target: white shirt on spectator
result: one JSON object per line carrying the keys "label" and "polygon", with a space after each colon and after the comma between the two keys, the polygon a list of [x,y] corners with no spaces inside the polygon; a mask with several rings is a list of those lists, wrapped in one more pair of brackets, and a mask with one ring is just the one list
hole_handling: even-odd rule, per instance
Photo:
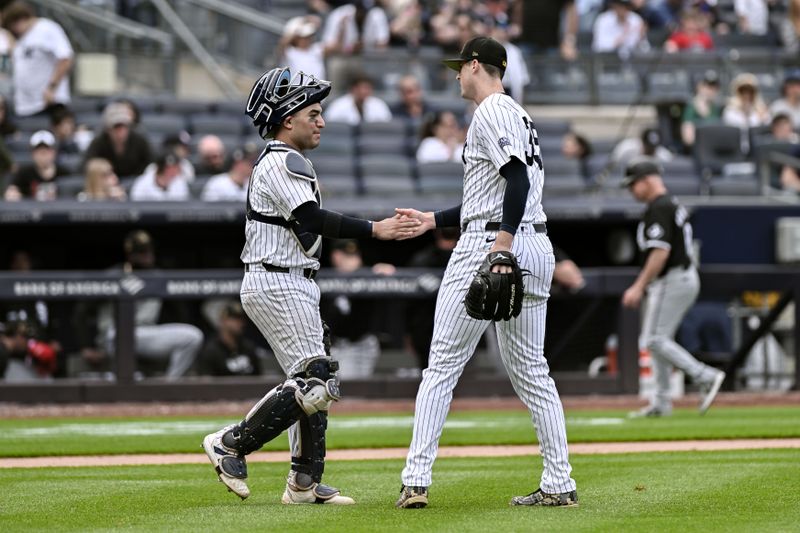
{"label": "white shirt on spectator", "polygon": [[768,113],[762,114],[753,109],[748,112],[728,105],[723,109],[722,120],[725,125],[738,127],[745,130],[749,128],[768,124],[770,117]]}
{"label": "white shirt on spectator", "polygon": [[320,79],[326,79],[326,74],[324,58],[324,45],[319,42],[315,42],[307,49],[303,49],[289,46],[285,50],[283,63],[287,65],[292,73],[301,72],[312,75]]}
{"label": "white shirt on spectator", "polygon": [[416,156],[418,163],[445,162],[449,161],[460,162],[463,149],[463,145],[457,145],[452,151],[448,145],[437,137],[428,137],[422,140],[417,150]]}
{"label": "white shirt on spectator", "polygon": [[392,114],[387,104],[379,98],[374,96],[369,96],[365,101],[363,107],[363,117],[359,112],[355,104],[353,96],[349,94],[345,94],[335,100],[324,110],[323,115],[325,120],[333,122],[342,122],[354,125],[360,124],[362,121],[367,122],[387,122],[392,120]]}
{"label": "white shirt on spectator", "polygon": [[176,176],[170,183],[166,189],[162,188],[156,183],[155,174],[155,168],[148,167],[144,173],[135,180],[131,188],[130,195],[130,199],[134,201],[184,201],[190,199],[190,191],[186,180],[180,176]]}
{"label": "white shirt on spectator", "polygon": [[205,185],[201,194],[202,201],[230,201],[245,202],[247,198],[248,183],[246,181],[243,186],[240,186],[231,179],[228,173],[223,173],[211,177]]}
{"label": "white shirt on spectator", "polygon": [[[631,137],[622,140],[616,145],[611,155],[611,160],[615,162],[619,167],[623,168],[627,166],[629,162],[636,158],[644,155],[644,146],[641,138]],[[668,162],[673,160],[674,156],[665,146],[657,146],[652,157],[661,162]]]}
{"label": "white shirt on spectator", "polygon": [[[38,18],[30,28],[17,42],[13,52],[14,107],[17,115],[28,116],[42,111],[46,106],[43,96],[56,65],[60,60],[72,58],[74,54],[70,42],[61,26],[51,20],[44,18]],[[67,75],[62,78],[54,92],[54,102],[67,104],[70,102],[69,80]]]}
{"label": "white shirt on spectator", "polygon": [[503,77],[503,85],[509,88],[509,93],[518,103],[523,104],[524,88],[530,81],[529,72],[521,50],[515,45],[509,42],[502,43],[507,53],[507,67]]}
{"label": "white shirt on spectator", "polygon": [[768,32],[768,9],[765,0],[734,0],[734,8],[737,16],[746,19],[748,24],[748,34],[763,35]]}
{"label": "white shirt on spectator", "polygon": [[[325,46],[339,46],[346,52],[350,52],[359,40],[359,33],[355,21],[356,7],[350,3],[332,10],[329,14],[326,21],[322,41]],[[385,12],[380,7],[372,7],[367,13],[363,27],[365,31],[361,37],[362,49],[367,50],[378,48],[387,44],[389,40],[390,32],[388,20]],[[340,40],[340,29],[342,24],[346,25]]]}
{"label": "white shirt on spectator", "polygon": [[[643,20],[639,15],[631,11],[628,14],[624,25],[620,23],[615,12],[610,9],[598,15],[594,25],[592,50],[596,52],[612,52],[616,51],[624,55],[629,54],[640,45],[643,35]],[[617,48],[617,41],[624,35],[622,42]]]}
{"label": "white shirt on spectator", "polygon": [[772,117],[783,114],[784,115],[788,115],[792,121],[793,129],[800,130],[800,105],[793,106],[784,97],[773,102],[770,106],[770,112]]}

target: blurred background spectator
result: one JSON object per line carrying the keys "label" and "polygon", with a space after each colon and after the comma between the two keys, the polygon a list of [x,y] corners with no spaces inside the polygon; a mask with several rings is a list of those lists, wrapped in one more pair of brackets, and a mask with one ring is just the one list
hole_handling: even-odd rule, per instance
{"label": "blurred background spectator", "polygon": [[32,160],[31,164],[22,166],[15,174],[5,193],[5,200],[12,201],[26,199],[33,199],[41,201],[51,201],[56,199],[58,192],[57,178],[69,174],[68,170],[56,163],[56,140],[52,133],[46,130],[41,130],[34,133],[30,139],[30,145]]}
{"label": "blurred background spectator", "polygon": [[230,167],[228,172],[211,177],[205,185],[201,194],[201,199],[205,201],[226,201],[245,202],[247,198],[249,179],[255,161],[259,153],[254,146],[245,146],[232,151]]}
{"label": "blurred background spectator", "polygon": [[255,344],[244,335],[247,319],[241,304],[237,301],[228,301],[222,308],[216,328],[216,334],[205,343],[198,357],[198,371],[199,375],[222,376],[251,376],[261,374],[261,363],[257,354],[258,350]]}
{"label": "blurred background spectator", "polygon": [[94,158],[102,158],[108,160],[112,165],[116,174],[121,177],[130,177],[140,175],[152,160],[151,148],[147,138],[133,129],[133,116],[129,106],[121,102],[112,102],[105,107],[102,117],[104,128],[101,134],[94,138],[87,150],[84,161]]}
{"label": "blurred background spectator", "polygon": [[421,130],[421,141],[416,153],[417,161],[421,163],[448,161],[459,162],[461,158],[465,137],[456,117],[451,111],[440,111],[435,113],[427,119]]}
{"label": "blurred background spectator", "polygon": [[708,29],[708,17],[693,9],[687,9],[682,12],[680,16],[680,26],[669,37],[665,43],[664,48],[668,53],[699,51],[705,51],[713,49],[714,45],[712,37]]}
{"label": "blurred background spectator", "polygon": [[191,152],[190,148],[191,142],[191,135],[184,130],[177,133],[168,135],[164,139],[162,145],[162,151],[174,153],[178,157],[180,161],[181,172],[180,173],[184,180],[190,183],[194,181],[196,175],[194,166],[189,159]]}
{"label": "blurred background spectator", "polygon": [[195,172],[200,175],[215,175],[225,172],[226,156],[226,148],[223,142],[218,136],[209,134],[200,138],[197,149],[198,153],[198,163],[195,168]]}
{"label": "blurred background spectator", "polygon": [[736,15],[738,19],[738,29],[740,33],[744,34],[763,35],[767,33],[769,26],[768,9],[766,0],[734,0],[734,7]]}
{"label": "blurred background spectator", "polygon": [[279,42],[280,52],[282,59],[281,63],[287,65],[293,73],[302,72],[323,79],[327,79],[325,66],[326,50],[324,43],[314,40],[321,23],[319,17],[308,15],[309,16],[296,17],[287,21],[283,34]]}
{"label": "blurred background spectator", "polygon": [[630,0],[610,0],[608,9],[597,17],[593,30],[593,39],[592,50],[596,52],[616,52],[622,57],[627,57],[636,50],[648,48],[646,37],[646,27],[641,17],[632,10],[632,4]]}
{"label": "blurred background spectator", "polygon": [[517,1],[517,7],[522,10],[521,21],[521,31],[520,42],[523,49],[529,53],[536,52],[550,54],[558,53],[564,59],[570,61],[575,59],[578,55],[577,38],[579,23],[578,11],[574,0],[554,0],[541,2],[531,2]]}
{"label": "blurred background spectator", "polygon": [[322,40],[327,50],[349,54],[356,53],[362,50],[372,50],[385,48],[389,44],[390,30],[388,21],[385,11],[372,0],[354,0],[354,1],[336,8],[329,12],[326,20]]}
{"label": "blurred background spectator", "polygon": [[633,137],[625,139],[616,145],[611,155],[611,159],[618,165],[623,168],[633,159],[642,156],[654,157],[661,162],[671,161],[674,156],[670,150],[663,145],[661,134],[657,128],[653,127],[649,127],[644,129],[639,137]]}
{"label": "blurred background spectator", "polygon": [[505,47],[507,54],[507,67],[502,79],[503,85],[507,93],[518,102],[522,103],[524,96],[524,89],[530,82],[530,75],[522,51],[514,44],[509,40],[510,36],[508,26],[502,26],[498,25],[491,31],[491,36]]}
{"label": "blurred background spectator", "polygon": [[184,201],[190,199],[190,190],[186,180],[181,173],[180,159],[174,152],[164,152],[156,159],[155,168],[149,169],[135,180],[131,188],[130,197],[132,201]]}
{"label": "blurred background spectator", "polygon": [[780,114],[784,114],[790,117],[792,124],[795,129],[800,129],[800,69],[793,69],[786,72],[782,87],[782,97],[774,101],[769,107],[770,113],[774,116]]}
{"label": "blurred background spectator", "polygon": [[426,100],[419,79],[413,75],[405,75],[397,82],[397,88],[399,97],[399,101],[390,108],[391,115],[396,118],[402,118],[416,122],[421,122],[424,117],[433,111],[432,107]]}
{"label": "blurred background spectator", "polygon": [[341,122],[353,125],[357,125],[363,122],[386,122],[392,120],[392,114],[387,104],[373,93],[374,87],[372,79],[366,75],[360,73],[353,76],[349,84],[349,92],[333,100],[325,110],[324,116],[327,121],[334,122]]}
{"label": "blurred background spectator", "polygon": [[735,126],[745,130],[754,127],[768,125],[770,118],[770,113],[759,91],[758,79],[752,73],[740,73],[732,80],[730,88],[731,95],[723,111],[722,120],[726,125]]}
{"label": "blurred background spectator", "polygon": [[719,100],[719,77],[715,70],[707,70],[696,84],[695,93],[693,97],[684,108],[681,125],[681,138],[685,147],[692,147],[695,141],[696,127],[700,124],[717,122],[721,120],[722,112],[722,106]]}
{"label": "blurred background spectator", "polygon": [[797,54],[800,50],[800,0],[788,0],[788,6],[786,15],[780,19],[778,26],[778,30],[781,43],[785,52],[792,54]]}
{"label": "blurred background spectator", "polygon": [[78,200],[82,201],[127,200],[127,195],[124,189],[120,185],[118,177],[115,173],[111,164],[107,160],[100,158],[93,158],[88,161],[85,167],[85,178],[84,189],[78,195]]}
{"label": "blurred background spectator", "polygon": [[69,73],[72,67],[74,54],[69,39],[60,25],[49,19],[37,17],[35,11],[25,2],[15,1],[5,7],[1,14],[3,27],[12,33],[16,40],[13,51],[14,111],[19,116],[29,116],[48,111],[55,104],[68,104],[70,100]]}
{"label": "blurred background spectator", "polygon": [[582,177],[586,181],[590,180],[591,174],[589,167],[589,160],[593,152],[591,144],[586,137],[574,132],[569,132],[562,137],[561,154],[564,158],[577,160],[580,164]]}
{"label": "blurred background spectator", "polygon": [[63,156],[80,155],[83,151],[81,147],[75,139],[76,127],[75,115],[70,109],[65,106],[57,106],[52,111],[50,115],[50,129],[54,135],[56,140],[56,146],[57,158]]}

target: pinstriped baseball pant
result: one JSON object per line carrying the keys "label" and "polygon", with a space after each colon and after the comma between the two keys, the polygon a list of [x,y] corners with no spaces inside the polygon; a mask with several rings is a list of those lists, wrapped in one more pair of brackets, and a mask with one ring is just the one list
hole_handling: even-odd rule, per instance
{"label": "pinstriped baseball pant", "polygon": [[[530,412],[540,445],[544,465],[540,487],[547,493],[560,493],[575,490],[575,482],[570,476],[566,432],[562,405],[543,353],[547,301],[555,263],[551,243],[544,233],[517,233],[512,249],[522,267],[533,274],[525,277],[525,296],[521,315],[514,319],[495,323],[502,360],[516,392]],[[438,443],[452,399],[453,389],[475,349],[480,338],[491,322],[473,319],[466,314],[463,300],[475,273],[493,244],[486,238],[494,233],[479,230],[463,233],[450,259],[437,299],[434,329],[428,368],[424,372],[417,396],[412,440],[401,480],[405,486],[429,486],[432,481],[432,467],[438,451]]]}
{"label": "pinstriped baseball pant", "polygon": [[[304,361],[325,355],[322,339],[323,334],[321,318],[319,313],[320,291],[316,283],[299,275],[259,270],[245,272],[240,293],[243,308],[248,316],[258,328],[273,350],[279,364],[288,377],[302,370]],[[301,455],[299,430],[296,423],[288,429],[291,452],[294,457]]]}

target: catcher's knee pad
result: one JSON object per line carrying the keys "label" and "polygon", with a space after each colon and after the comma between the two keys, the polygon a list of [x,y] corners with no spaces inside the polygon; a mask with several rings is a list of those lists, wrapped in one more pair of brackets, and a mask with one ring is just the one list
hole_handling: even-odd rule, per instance
{"label": "catcher's knee pad", "polygon": [[319,357],[307,361],[303,370],[294,376],[296,382],[304,384],[296,392],[297,400],[305,414],[310,416],[319,411],[327,411],[332,401],[338,401],[340,397],[339,382],[336,373],[339,367],[338,362],[325,357]]}
{"label": "catcher's knee pad", "polygon": [[278,436],[302,417],[304,413],[300,403],[297,398],[297,393],[307,385],[303,381],[289,379],[268,392],[251,410],[242,422],[223,435],[222,440],[224,445],[244,455],[248,454],[259,449],[265,444]]}
{"label": "catcher's knee pad", "polygon": [[324,469],[324,464],[326,452],[326,446],[325,435],[327,427],[327,411],[319,411],[311,415],[305,415],[300,418],[299,423],[301,456],[292,458],[292,470],[309,475],[315,482],[320,483]]}

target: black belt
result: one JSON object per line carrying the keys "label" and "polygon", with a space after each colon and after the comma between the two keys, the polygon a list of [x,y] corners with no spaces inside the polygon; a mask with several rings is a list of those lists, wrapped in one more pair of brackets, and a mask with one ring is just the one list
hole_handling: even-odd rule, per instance
{"label": "black belt", "polygon": [[[533,224],[520,224],[519,231],[525,231],[528,226],[533,228],[536,233],[547,233],[546,223],[535,223]],[[500,231],[501,222],[486,222],[484,229],[486,231]],[[462,232],[466,232],[468,227],[471,222],[466,222],[462,224]]]}
{"label": "black belt", "polygon": [[[277,266],[267,263],[261,263],[264,269],[269,272],[286,273],[290,273],[292,269],[288,267],[283,267]],[[303,271],[303,276],[308,279],[312,280],[316,277],[317,270],[310,268],[304,268]],[[250,272],[250,265],[245,263],[245,272]]]}

